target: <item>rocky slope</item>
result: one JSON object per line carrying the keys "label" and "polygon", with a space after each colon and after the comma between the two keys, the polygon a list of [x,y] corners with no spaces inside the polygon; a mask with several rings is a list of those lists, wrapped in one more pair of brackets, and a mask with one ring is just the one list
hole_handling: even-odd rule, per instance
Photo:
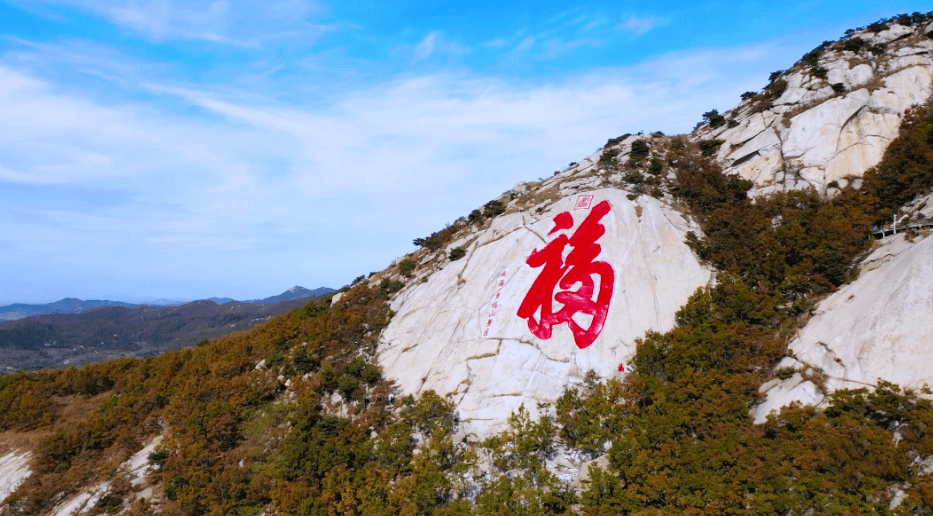
{"label": "rocky slope", "polygon": [[[398,314],[384,333],[378,362],[407,394],[433,390],[454,400],[468,432],[481,437],[502,430],[507,415],[523,404],[535,414],[537,403],[552,403],[566,386],[578,384],[590,369],[603,378],[615,375],[635,351],[635,341],[650,330],[665,332],[674,326],[674,315],[696,288],[706,286],[712,277],[684,242],[688,231],[700,231],[665,191],[667,177],[661,170],[655,198],[643,194],[645,185],[618,172],[616,165],[632,159],[634,142],[648,142],[649,156],[664,156],[672,140],[660,135],[617,138],[591,157],[548,180],[519,186],[501,198],[508,213],[431,256],[420,256],[419,276],[392,303]],[[933,90],[933,25],[910,27],[894,23],[875,31],[867,29],[851,33],[842,41],[822,44],[789,70],[774,74],[764,92],[744,94],[742,103],[726,113],[711,112],[689,137],[710,149],[725,170],[753,182],[752,196],[811,187],[829,197],[850,182],[857,186],[866,170],[877,164],[897,133],[906,110],[929,99]],[[919,343],[933,336],[933,329],[909,321],[930,319],[930,305],[922,298],[931,285],[917,285],[924,250],[917,249],[883,268],[901,274],[896,281],[883,272],[867,276],[824,302],[819,310],[846,314],[837,322],[817,315],[792,346],[801,361],[792,366],[817,371],[831,379],[819,387],[798,375],[779,385],[765,385],[776,394],[758,409],[758,417],[793,400],[815,404],[836,387],[872,384],[878,377],[916,387],[931,378],[920,365],[932,359]],[[582,199],[592,197],[592,206],[605,200],[612,207],[601,220],[606,229],[595,260],[607,263],[616,274],[603,330],[591,346],[580,348],[568,324],[558,324],[548,339],[535,334],[519,309],[542,274],[542,269],[531,265],[531,256],[556,240],[551,230],[559,213],[569,213],[574,221],[567,234],[577,230],[592,208],[574,209]],[[902,295],[899,282],[914,285],[913,297],[897,307],[886,293]],[[829,309],[853,290],[858,291],[859,307]],[[437,266],[453,248],[467,250],[464,260]],[[546,298],[566,288],[549,284]],[[830,349],[820,343],[829,340],[827,332],[835,334]],[[860,322],[841,335],[838,327]],[[887,317],[892,309],[900,318]]]}
{"label": "rocky slope", "polygon": [[829,193],[860,177],[863,172],[878,163],[889,143],[896,137],[901,119],[908,108],[926,101],[933,92],[933,40],[928,35],[933,26],[909,27],[895,23],[881,31],[863,30],[850,34],[847,39],[816,49],[786,72],[773,74],[770,84],[760,94],[745,94],[746,99],[737,107],[699,128],[694,137],[701,140],[722,140],[716,157],[729,171],[755,182],[757,193],[812,187],[823,193]]}
{"label": "rocky slope", "polygon": [[[699,229],[667,202],[644,195],[631,200],[627,190],[601,187],[601,177],[580,178],[586,173],[576,167],[538,186],[542,190],[557,190],[558,199],[543,202],[532,210],[511,212],[496,218],[490,226],[451,243],[449,249],[463,247],[467,254],[401,292],[392,305],[397,314],[384,333],[379,352],[380,364],[405,392],[418,393],[431,389],[454,400],[467,431],[484,437],[503,429],[509,414],[523,404],[536,415],[538,403],[551,403],[569,384],[580,383],[591,369],[604,378],[620,373],[619,368],[635,354],[635,341],[650,330],[665,331],[674,326],[674,314],[694,291],[710,282],[711,272],[702,266],[685,242],[687,232]],[[599,303],[605,291],[606,316],[601,331],[593,330],[594,316],[581,311],[572,315],[582,330],[591,329],[595,338],[585,344],[568,324],[555,323],[549,336],[533,331],[521,308],[548,266],[529,266],[529,256],[556,241],[556,234],[580,235],[600,204],[607,212],[596,219],[604,228],[591,261],[577,266],[603,262],[614,277],[589,272],[571,282],[592,280],[599,284],[588,298]],[[549,301],[556,291],[576,290],[550,283],[542,292]],[[573,263],[573,250],[563,250],[566,263]],[[554,223],[562,214],[569,217],[566,227]],[[560,312],[561,303],[555,300],[554,313]]]}
{"label": "rocky slope", "polygon": [[930,231],[926,226],[933,215],[933,195],[915,201],[899,213],[902,218],[920,222],[904,223],[900,232],[886,237],[876,243],[877,247],[861,261],[859,277],[819,303],[813,311],[813,317],[790,343],[791,357],[786,358],[776,367],[790,378],[768,382],[760,390],[767,395],[766,401],[752,412],[756,421],[761,422],[773,411],[794,401],[806,404],[821,404],[831,391],[876,386],[881,380],[916,389],[933,386],[933,346],[933,259],[933,239],[928,238]]}

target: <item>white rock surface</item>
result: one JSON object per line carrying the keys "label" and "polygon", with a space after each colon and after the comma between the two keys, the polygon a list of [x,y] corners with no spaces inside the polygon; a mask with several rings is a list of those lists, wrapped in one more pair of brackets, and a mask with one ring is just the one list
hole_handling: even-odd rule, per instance
{"label": "white rock surface", "polygon": [[[825,194],[828,184],[850,176],[861,177],[865,171],[879,162],[886,148],[897,135],[900,122],[906,110],[929,99],[933,91],[933,44],[921,29],[895,25],[879,34],[864,32],[854,35],[887,46],[884,53],[877,55],[870,52],[826,51],[819,64],[828,70],[826,80],[812,76],[809,67],[796,67],[784,75],[789,87],[768,109],[756,113],[751,100],[724,114],[735,127],[703,128],[693,135],[695,140],[719,139],[724,141],[717,156],[727,170],[754,182],[753,196],[783,190],[812,187]],[[831,86],[840,82],[846,89],[841,95],[834,92]]]}
{"label": "white rock surface", "polygon": [[752,409],[751,415],[756,423],[763,423],[770,413],[779,411],[783,407],[789,405],[794,402],[798,402],[804,405],[817,405],[823,401],[825,396],[813,382],[804,379],[800,373],[795,373],[792,377],[784,381],[778,380],[773,380],[761,386],[760,391],[767,394],[765,401]]}
{"label": "white rock surface", "polygon": [[31,452],[21,453],[16,449],[0,457],[0,503],[13,493],[18,486],[27,478],[31,475],[31,470],[29,464]]}
{"label": "white rock surface", "polygon": [[819,368],[827,375],[827,387],[833,389],[877,384],[879,378],[910,387],[920,387],[925,384],[933,385],[933,321],[933,239],[927,238],[912,244],[901,235],[886,238],[887,242],[868,257],[863,265],[864,273],[855,281],[845,286],[818,305],[816,314],[790,345],[798,360]]}
{"label": "white rock surface", "polygon": [[[397,314],[382,335],[378,358],[387,375],[397,380],[404,393],[417,393],[432,389],[442,395],[450,395],[465,423],[465,431],[481,438],[503,429],[508,415],[522,404],[536,415],[538,402],[553,402],[569,384],[580,381],[590,369],[605,378],[619,373],[618,366],[633,357],[636,340],[650,330],[666,331],[674,326],[674,314],[697,288],[707,285],[712,276],[684,243],[686,231],[700,231],[675,210],[652,197],[642,196],[632,202],[621,189],[583,190],[557,201],[541,214],[526,212],[501,215],[468,247],[466,256],[399,293],[392,305]],[[615,272],[615,281],[604,330],[590,347],[579,349],[567,324],[556,325],[550,339],[539,338],[530,331],[528,322],[517,315],[518,308],[542,269],[525,264],[530,254],[552,240],[553,218],[562,211],[572,213],[574,223],[568,234],[575,232],[592,210],[573,208],[581,195],[593,195],[593,206],[608,200],[612,210],[601,219],[607,233],[598,240],[602,250],[595,260],[609,263]],[[581,326],[588,327],[589,320],[581,320]]]}
{"label": "white rock surface", "polygon": [[[914,389],[933,385],[933,269],[933,238],[920,236],[910,243],[903,233],[883,239],[883,243],[862,262],[860,278],[840,289],[817,305],[814,316],[791,343],[790,348],[800,363],[794,369],[811,369],[822,373],[826,393],[845,388],[873,387],[882,379]],[[751,413],[758,423],[770,412],[794,401],[819,405],[823,396],[795,374],[790,380],[762,385],[762,392],[767,392],[767,400]]]}
{"label": "white rock surface", "polygon": [[155,437],[121,466],[126,472],[130,476],[131,484],[135,486],[143,485],[146,481],[146,475],[151,468],[148,458],[150,454],[154,452],[163,439],[165,435],[160,435]]}
{"label": "white rock surface", "polygon": [[[97,503],[110,489],[111,481],[107,480],[85,489],[72,496],[54,508],[50,516],[76,516],[93,513]],[[152,439],[141,449],[121,465],[117,473],[117,477],[122,476],[128,479],[133,487],[138,489],[146,483],[145,476],[150,468],[148,457],[161,442],[164,436],[160,435]]]}

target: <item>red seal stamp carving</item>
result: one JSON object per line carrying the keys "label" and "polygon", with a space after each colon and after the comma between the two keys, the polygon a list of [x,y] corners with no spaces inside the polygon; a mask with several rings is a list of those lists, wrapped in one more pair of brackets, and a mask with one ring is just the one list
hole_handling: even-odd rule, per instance
{"label": "red seal stamp carving", "polygon": [[580,195],[574,207],[574,210],[587,209],[591,207],[595,195]]}

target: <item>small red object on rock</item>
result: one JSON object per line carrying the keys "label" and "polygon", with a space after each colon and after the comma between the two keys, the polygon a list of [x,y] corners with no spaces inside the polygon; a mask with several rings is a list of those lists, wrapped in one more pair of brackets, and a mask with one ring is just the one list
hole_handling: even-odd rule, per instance
{"label": "small red object on rock", "polygon": [[618,370],[620,372],[624,372],[625,370],[625,364],[623,363],[619,365]]}

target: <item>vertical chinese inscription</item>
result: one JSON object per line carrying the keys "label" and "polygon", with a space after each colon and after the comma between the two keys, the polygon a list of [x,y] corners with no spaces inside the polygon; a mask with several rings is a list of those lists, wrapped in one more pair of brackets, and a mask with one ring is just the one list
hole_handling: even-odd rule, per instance
{"label": "vertical chinese inscription", "polygon": [[491,305],[491,309],[484,329],[483,336],[488,336],[490,327],[492,326],[499,307],[499,298],[501,294],[501,291],[505,284],[505,279],[507,275],[507,271],[503,271],[500,276],[497,277],[496,292]]}
{"label": "vertical chinese inscription", "polygon": [[[576,344],[581,350],[592,344],[599,335],[605,325],[614,285],[614,269],[605,261],[594,261],[602,249],[598,241],[605,233],[605,227],[599,222],[611,209],[609,202],[604,200],[595,206],[576,231],[570,237],[565,233],[574,226],[573,216],[568,212],[562,212],[553,219],[555,225],[548,235],[559,234],[541,250],[534,250],[526,263],[533,268],[544,267],[518,308],[518,316],[527,320],[530,331],[539,338],[550,339],[554,325],[567,323],[573,333]],[[573,317],[578,314],[584,314],[593,318],[585,329]],[[562,307],[554,312],[554,301],[561,303]],[[570,291],[578,283],[580,288]]]}

